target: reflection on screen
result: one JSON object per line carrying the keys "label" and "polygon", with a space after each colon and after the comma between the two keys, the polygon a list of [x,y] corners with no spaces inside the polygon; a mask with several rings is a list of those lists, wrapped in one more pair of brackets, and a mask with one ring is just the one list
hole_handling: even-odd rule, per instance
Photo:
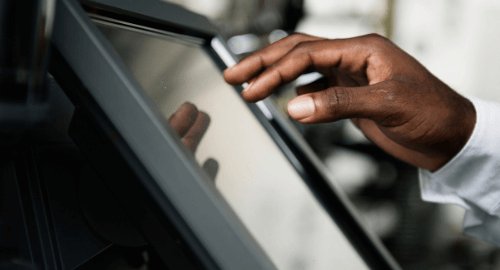
{"label": "reflection on screen", "polygon": [[[279,269],[367,269],[365,264],[336,225],[317,202],[293,167],[232,87],[225,83],[220,73],[202,49],[122,29],[102,25],[101,29],[149,97],[156,105],[167,120],[186,102],[190,102],[210,117],[210,123],[195,152],[196,161],[214,178],[217,187],[257,241]],[[189,122],[197,117],[186,115],[185,120]]]}

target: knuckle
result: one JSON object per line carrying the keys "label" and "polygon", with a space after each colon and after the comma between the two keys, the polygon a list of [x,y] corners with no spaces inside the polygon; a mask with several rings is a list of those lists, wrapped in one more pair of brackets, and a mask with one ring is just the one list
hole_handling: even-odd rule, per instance
{"label": "knuckle", "polygon": [[371,39],[383,39],[385,38],[381,35],[377,33],[371,33],[365,36]]}
{"label": "knuckle", "polygon": [[293,49],[291,50],[291,54],[298,56],[308,55],[309,54],[313,54],[316,50],[316,46],[314,46],[318,43],[314,41],[302,41],[295,45]]}
{"label": "knuckle", "polygon": [[375,33],[372,33],[365,36],[364,37],[364,38],[368,44],[368,45],[375,46],[379,48],[385,47],[388,43],[391,43],[391,41],[385,37],[379,34]]}
{"label": "knuckle", "polygon": [[334,87],[330,89],[332,90],[326,92],[327,106],[331,113],[336,114],[338,114],[343,111],[349,108],[349,107],[351,103],[351,96],[350,92],[340,87]]}
{"label": "knuckle", "polygon": [[288,36],[289,39],[298,40],[302,40],[307,37],[308,37],[308,35],[301,33],[293,33]]}
{"label": "knuckle", "polygon": [[309,46],[310,48],[311,41],[302,41],[298,43],[294,46],[293,50],[301,52],[307,50]]}
{"label": "knuckle", "polygon": [[300,33],[293,33],[282,39],[283,40],[289,41],[293,43],[299,43],[307,38],[307,35]]}

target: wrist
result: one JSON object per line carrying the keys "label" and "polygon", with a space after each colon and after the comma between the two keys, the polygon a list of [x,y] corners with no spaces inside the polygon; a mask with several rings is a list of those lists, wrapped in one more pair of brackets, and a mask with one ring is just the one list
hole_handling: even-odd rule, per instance
{"label": "wrist", "polygon": [[460,96],[462,100],[460,108],[457,112],[452,115],[452,120],[448,121],[448,127],[449,139],[443,142],[444,156],[441,158],[436,158],[432,166],[428,168],[432,173],[440,169],[451,161],[456,156],[460,153],[470,139],[475,128],[477,115],[476,110],[472,102],[468,99]]}

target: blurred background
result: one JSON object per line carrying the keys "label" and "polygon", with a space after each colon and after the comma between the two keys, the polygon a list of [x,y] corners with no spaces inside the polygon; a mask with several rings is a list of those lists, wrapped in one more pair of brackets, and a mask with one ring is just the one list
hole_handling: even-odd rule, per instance
{"label": "blurred background", "polygon": [[[497,48],[500,37],[499,25],[500,2],[492,0],[467,1],[463,0],[348,0],[170,0],[175,3],[211,18],[219,28],[234,54],[242,57],[293,32],[300,32],[330,38],[343,38],[372,33],[378,33],[391,39],[404,50],[411,54],[439,78],[460,93],[500,102],[500,92],[497,88],[496,79],[500,71],[500,54]],[[347,120],[334,123],[298,126],[306,139],[362,214],[364,221],[381,239],[404,269],[500,269],[500,250],[492,245],[463,235],[461,231],[464,211],[457,206],[426,203],[421,200],[416,169],[392,158],[373,145]],[[301,78],[296,82],[284,87],[272,97],[283,110],[290,99],[294,97],[296,84],[306,82],[309,78]]]}

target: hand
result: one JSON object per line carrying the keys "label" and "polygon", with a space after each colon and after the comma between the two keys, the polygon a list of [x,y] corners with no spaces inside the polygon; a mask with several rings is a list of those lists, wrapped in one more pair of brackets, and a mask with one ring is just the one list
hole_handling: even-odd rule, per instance
{"label": "hand", "polygon": [[[208,128],[210,122],[210,118],[206,113],[198,111],[196,106],[186,101],[169,119],[169,123],[179,136],[186,147],[194,153],[202,138]],[[219,166],[216,160],[209,158],[202,166],[212,180],[214,180],[218,170]]]}
{"label": "hand", "polygon": [[301,74],[316,71],[324,75],[326,80],[326,84],[314,83],[296,89],[299,96],[288,103],[288,113],[292,119],[302,123],[314,123],[335,121],[350,118],[368,139],[393,156],[415,166],[435,171],[443,166],[465,145],[473,130],[476,117],[473,105],[434,76],[413,58],[384,37],[373,34],[354,38],[329,40],[302,34],[294,34],[256,52],[224,72],[224,79],[235,86],[249,81],[249,85],[241,94],[247,102],[255,102],[267,97],[281,86],[294,80]]}

